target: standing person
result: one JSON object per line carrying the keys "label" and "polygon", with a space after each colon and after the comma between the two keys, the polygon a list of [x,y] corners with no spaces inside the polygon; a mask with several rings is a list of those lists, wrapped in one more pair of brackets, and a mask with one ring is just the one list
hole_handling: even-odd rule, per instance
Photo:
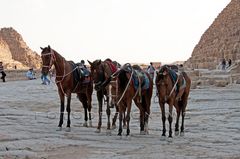
{"label": "standing person", "polygon": [[5,74],[3,64],[0,60],[0,72],[2,75],[1,80],[2,78],[3,82],[5,82],[6,72]]}
{"label": "standing person", "polygon": [[222,63],[222,70],[225,70],[226,68],[226,62],[225,58],[223,58]]}
{"label": "standing person", "polygon": [[47,85],[51,84],[50,83],[50,81],[47,76],[47,75],[42,74],[41,76],[42,84]]}
{"label": "standing person", "polygon": [[230,58],[228,61],[228,67],[230,67],[232,63],[232,60]]}
{"label": "standing person", "polygon": [[154,77],[155,69],[152,62],[150,62],[150,64],[147,69],[147,71],[150,75],[150,76],[153,80]]}

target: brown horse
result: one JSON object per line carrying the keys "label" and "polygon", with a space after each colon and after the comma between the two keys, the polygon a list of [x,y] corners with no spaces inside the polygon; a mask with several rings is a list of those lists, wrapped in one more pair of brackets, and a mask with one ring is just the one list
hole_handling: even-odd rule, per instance
{"label": "brown horse", "polygon": [[70,131],[70,126],[71,122],[70,120],[70,116],[71,108],[70,110],[71,97],[71,93],[77,93],[77,95],[79,99],[83,105],[85,114],[85,121],[84,126],[87,126],[88,115],[87,112],[89,112],[89,122],[90,126],[92,125],[91,120],[91,114],[93,85],[91,78],[92,77],[87,77],[91,79],[89,79],[81,74],[81,70],[79,70],[79,67],[72,62],[66,61],[64,57],[63,57],[49,46],[48,47],[42,48],[41,56],[43,65],[42,68],[42,72],[45,76],[49,73],[49,69],[54,65],[55,66],[56,74],[56,84],[58,88],[58,92],[60,99],[61,106],[60,107],[60,119],[58,127],[58,130],[61,130],[62,128],[64,112],[64,108],[65,94],[67,98],[67,105],[66,109],[68,114],[67,125],[67,131]]}
{"label": "brown horse", "polygon": [[140,112],[140,134],[147,134],[148,132],[148,121],[150,113],[151,97],[152,97],[153,87],[153,82],[148,73],[143,71],[139,66],[131,66],[131,65],[127,63],[128,64],[123,65],[121,69],[116,73],[118,78],[118,93],[117,104],[119,107],[119,126],[118,135],[121,136],[122,134],[122,128],[123,114],[127,111],[126,117],[127,127],[127,131],[126,135],[128,136],[130,133],[129,123],[130,121],[130,115],[132,103],[133,99]]}
{"label": "brown horse", "polygon": [[157,72],[156,83],[157,90],[159,99],[159,104],[161,109],[162,115],[163,131],[162,136],[166,136],[166,132],[165,123],[166,119],[165,112],[165,104],[166,102],[169,106],[169,114],[168,118],[169,124],[169,137],[172,137],[172,127],[171,129],[172,121],[172,116],[173,106],[176,108],[177,116],[175,127],[175,129],[176,135],[179,131],[179,121],[180,113],[182,114],[182,118],[181,133],[185,132],[184,131],[184,120],[187,103],[190,90],[191,82],[191,80],[184,71],[177,74],[176,72],[171,69],[166,65],[165,65],[160,68],[159,72]]}
{"label": "brown horse", "polygon": [[[102,109],[104,97],[105,95],[107,104],[106,113],[108,118],[107,127],[107,133],[111,134],[110,125],[111,125],[110,120],[110,116],[111,112],[110,107],[112,107],[115,105],[116,95],[116,79],[112,79],[111,82],[107,80],[117,71],[117,62],[113,62],[109,59],[104,60],[106,61],[96,60],[92,62],[88,61],[91,67],[91,72],[97,93],[97,97],[99,106],[99,117],[98,126],[96,132],[100,132],[101,131],[102,119]],[[116,119],[118,114],[118,107],[116,107],[116,111],[112,124],[112,128],[115,128]]]}

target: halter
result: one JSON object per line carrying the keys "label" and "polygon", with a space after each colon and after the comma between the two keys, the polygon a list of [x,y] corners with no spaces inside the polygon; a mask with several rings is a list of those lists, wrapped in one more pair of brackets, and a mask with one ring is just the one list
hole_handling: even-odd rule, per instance
{"label": "halter", "polygon": [[[170,96],[171,96],[173,92],[176,87],[179,80],[179,75],[177,74],[178,75],[177,78],[177,79],[172,88],[169,94],[170,95],[165,96],[164,100],[167,101]],[[165,75],[167,74],[161,73],[159,74],[161,75]],[[169,69],[167,66],[165,67],[168,69]]]}
{"label": "halter", "polygon": [[51,48],[51,51],[48,53],[40,55],[42,56],[46,56],[50,55],[50,61],[49,65],[44,65],[41,67],[45,67],[49,69],[51,68],[53,64],[56,60],[56,58],[54,53]]}

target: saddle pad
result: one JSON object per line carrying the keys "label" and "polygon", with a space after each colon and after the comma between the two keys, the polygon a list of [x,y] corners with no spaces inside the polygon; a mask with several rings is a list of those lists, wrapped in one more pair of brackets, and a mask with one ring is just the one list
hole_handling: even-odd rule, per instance
{"label": "saddle pad", "polygon": [[113,74],[114,73],[117,71],[117,67],[110,61],[108,60],[104,61],[108,64]]}
{"label": "saddle pad", "polygon": [[[139,84],[141,84],[141,89],[144,90],[148,89],[150,85],[150,82],[148,76],[147,77],[146,73],[140,71],[134,70],[133,76],[132,80],[133,78],[133,82],[135,90],[137,90],[139,88]],[[139,78],[140,80],[141,83],[139,83]]]}

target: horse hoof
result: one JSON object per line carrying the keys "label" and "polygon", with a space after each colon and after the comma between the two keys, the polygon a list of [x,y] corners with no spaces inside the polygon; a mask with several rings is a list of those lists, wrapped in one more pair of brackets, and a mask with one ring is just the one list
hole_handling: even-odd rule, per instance
{"label": "horse hoof", "polygon": [[166,137],[165,136],[161,136],[160,139],[160,141],[165,141],[166,139]]}
{"label": "horse hoof", "polygon": [[168,137],[167,140],[169,142],[173,142],[173,138],[172,137]]}
{"label": "horse hoof", "polygon": [[67,127],[66,130],[66,132],[71,132],[71,128],[69,127]]}
{"label": "horse hoof", "polygon": [[116,125],[112,125],[112,130],[116,129]]}
{"label": "horse hoof", "polygon": [[83,127],[88,127],[88,125],[86,121],[83,125]]}
{"label": "horse hoof", "polygon": [[144,131],[146,135],[149,135],[149,133],[148,129],[145,129]]}
{"label": "horse hoof", "polygon": [[111,130],[107,129],[106,134],[107,136],[111,136]]}
{"label": "horse hoof", "polygon": [[175,136],[179,136],[179,131],[175,131]]}
{"label": "horse hoof", "polygon": [[185,135],[184,132],[180,132],[180,136],[184,136]]}
{"label": "horse hoof", "polygon": [[146,135],[146,132],[144,131],[140,131],[140,135]]}
{"label": "horse hoof", "polygon": [[62,131],[62,127],[59,127],[55,130],[58,131]]}
{"label": "horse hoof", "polygon": [[89,127],[94,127],[92,125],[92,121],[90,119],[89,123]]}
{"label": "horse hoof", "polygon": [[94,132],[96,133],[100,133],[101,131],[102,130],[98,129]]}
{"label": "horse hoof", "polygon": [[126,138],[127,140],[131,140],[131,136],[129,135],[127,135]]}

